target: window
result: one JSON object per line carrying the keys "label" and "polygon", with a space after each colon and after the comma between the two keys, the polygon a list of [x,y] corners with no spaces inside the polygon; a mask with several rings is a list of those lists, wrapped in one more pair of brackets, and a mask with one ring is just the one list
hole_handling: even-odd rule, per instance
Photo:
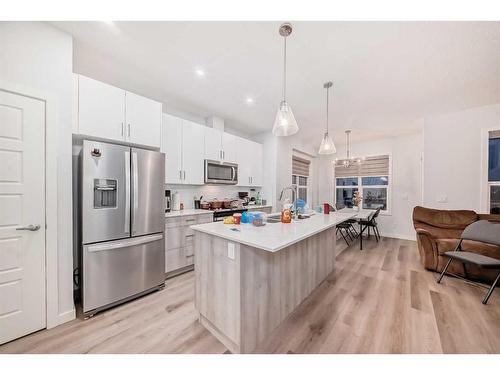
{"label": "window", "polygon": [[298,197],[298,198],[303,200],[307,203],[308,193],[308,177],[296,175],[292,175],[292,185],[297,189]]}
{"label": "window", "polygon": [[378,156],[366,157],[362,163],[358,165],[353,165],[347,168],[341,165],[335,167],[335,201],[338,208],[353,206],[352,199],[355,192],[359,191],[363,198],[362,204],[362,208],[367,209],[374,209],[381,208],[381,211],[388,213],[390,204],[389,200],[390,194],[389,155]]}
{"label": "window", "polygon": [[310,161],[300,157],[294,155],[292,158],[292,184],[297,190],[298,195],[298,199],[302,199],[307,203],[308,199],[309,185],[308,186],[309,178],[309,169]]}
{"label": "window", "polygon": [[488,148],[488,183],[489,205],[489,212],[492,214],[500,214],[500,131],[489,131]]}

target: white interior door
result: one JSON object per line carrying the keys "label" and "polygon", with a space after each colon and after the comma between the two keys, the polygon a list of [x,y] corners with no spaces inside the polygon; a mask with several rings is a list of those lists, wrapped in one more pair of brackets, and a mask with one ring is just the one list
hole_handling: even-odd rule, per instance
{"label": "white interior door", "polygon": [[[45,240],[45,193],[44,172],[45,102],[23,96],[5,92],[0,90],[0,344],[46,327]],[[26,229],[31,225],[32,230]]]}

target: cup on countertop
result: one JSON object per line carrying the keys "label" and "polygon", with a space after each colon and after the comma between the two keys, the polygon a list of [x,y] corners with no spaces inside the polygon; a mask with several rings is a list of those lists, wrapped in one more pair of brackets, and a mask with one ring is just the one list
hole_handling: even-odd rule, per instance
{"label": "cup on countertop", "polygon": [[194,200],[194,208],[196,209],[200,209],[201,207],[201,201],[199,200]]}

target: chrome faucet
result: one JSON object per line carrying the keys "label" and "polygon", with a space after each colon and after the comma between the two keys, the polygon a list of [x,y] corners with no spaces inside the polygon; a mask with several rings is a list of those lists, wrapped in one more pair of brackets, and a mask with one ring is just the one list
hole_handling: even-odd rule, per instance
{"label": "chrome faucet", "polygon": [[292,192],[293,215],[293,219],[297,220],[298,218],[298,211],[296,206],[297,192],[297,187],[292,185],[291,185],[282,189],[279,199],[280,203],[282,201],[283,195],[286,190],[291,190]]}

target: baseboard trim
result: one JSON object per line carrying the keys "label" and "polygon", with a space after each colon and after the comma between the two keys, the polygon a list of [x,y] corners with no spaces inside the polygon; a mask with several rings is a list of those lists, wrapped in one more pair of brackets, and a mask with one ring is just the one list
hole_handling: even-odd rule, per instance
{"label": "baseboard trim", "polygon": [[47,325],[47,329],[53,328],[59,325],[63,324],[72,320],[76,319],[76,311],[74,307],[73,309],[62,313],[58,314],[56,324],[51,326]]}
{"label": "baseboard trim", "polygon": [[399,239],[414,241],[416,241],[416,237],[415,235],[411,235],[394,233],[381,233],[381,236],[384,237]]}

